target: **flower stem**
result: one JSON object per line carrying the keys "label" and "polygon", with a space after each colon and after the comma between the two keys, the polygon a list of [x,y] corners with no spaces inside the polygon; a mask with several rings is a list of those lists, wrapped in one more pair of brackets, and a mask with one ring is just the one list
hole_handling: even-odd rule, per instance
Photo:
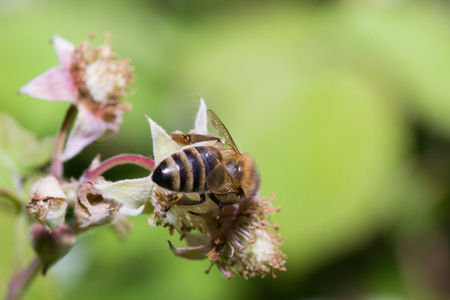
{"label": "flower stem", "polygon": [[20,273],[12,277],[9,283],[7,296],[5,300],[12,300],[19,299],[22,294],[30,283],[38,273],[42,265],[40,259],[37,257],[35,257],[27,268]]}
{"label": "flower stem", "polygon": [[101,164],[92,170],[88,169],[83,177],[87,180],[92,180],[96,178],[108,170],[114,167],[119,165],[130,164],[134,164],[142,167],[151,171],[153,171],[155,164],[154,160],[144,156],[133,154],[122,154],[110,158],[101,163]]}
{"label": "flower stem", "polygon": [[9,200],[13,205],[15,209],[18,214],[21,212],[22,207],[22,203],[20,199],[15,195],[14,195],[12,191],[8,189],[0,188],[0,197],[3,197]]}
{"label": "flower stem", "polygon": [[72,104],[67,112],[64,120],[57,137],[53,154],[52,159],[50,170],[53,176],[54,176],[58,179],[61,179],[63,175],[63,164],[60,157],[64,149],[65,144],[71,127],[76,117],[78,111],[76,105]]}

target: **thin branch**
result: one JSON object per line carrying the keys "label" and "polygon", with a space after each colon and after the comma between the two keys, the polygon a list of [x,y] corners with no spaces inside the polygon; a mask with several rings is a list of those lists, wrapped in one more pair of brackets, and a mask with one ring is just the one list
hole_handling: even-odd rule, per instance
{"label": "thin branch", "polygon": [[72,104],[67,112],[64,120],[57,137],[53,154],[52,159],[50,170],[53,175],[58,179],[61,179],[63,175],[63,164],[60,158],[61,155],[64,150],[65,144],[69,133],[73,123],[76,117],[78,110],[76,106]]}
{"label": "thin branch", "polygon": [[14,300],[19,299],[30,283],[35,277],[38,273],[42,265],[41,260],[37,257],[35,257],[27,268],[20,273],[12,277],[9,283],[7,296],[5,300]]}
{"label": "thin branch", "polygon": [[130,164],[134,164],[142,167],[151,171],[153,171],[155,164],[154,160],[144,156],[133,154],[122,154],[110,158],[101,163],[100,165],[93,169],[88,169],[83,177],[87,180],[92,180],[96,178],[108,170],[114,167],[119,165]]}

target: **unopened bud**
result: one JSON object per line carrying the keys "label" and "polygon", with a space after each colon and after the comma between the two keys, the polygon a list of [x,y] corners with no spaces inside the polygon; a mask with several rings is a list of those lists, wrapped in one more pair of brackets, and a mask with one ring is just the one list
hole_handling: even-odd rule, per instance
{"label": "unopened bud", "polygon": [[57,179],[52,176],[47,176],[49,177],[41,178],[31,186],[29,196],[29,204],[27,208],[28,213],[36,218],[38,222],[42,224],[46,229],[52,230],[61,226],[64,222],[67,208],[66,195],[63,191]]}
{"label": "unopened bud", "polygon": [[112,222],[117,214],[122,205],[122,204],[108,197],[89,183],[79,190],[77,202],[75,209],[75,213],[80,229],[86,230],[91,227],[102,225]]}
{"label": "unopened bud", "polygon": [[65,225],[51,231],[44,228],[41,224],[35,223],[30,230],[30,237],[33,248],[43,263],[43,274],[45,275],[49,267],[54,264],[67,254],[77,241],[77,237],[71,228]]}

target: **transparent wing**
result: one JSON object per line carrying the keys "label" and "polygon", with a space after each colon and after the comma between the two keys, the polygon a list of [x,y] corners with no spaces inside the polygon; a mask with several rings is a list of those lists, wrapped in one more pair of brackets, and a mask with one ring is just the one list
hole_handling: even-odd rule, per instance
{"label": "transparent wing", "polygon": [[224,139],[225,143],[229,145],[236,153],[241,155],[241,153],[237,147],[229,132],[223,123],[219,118],[212,110],[208,109],[207,114],[209,120],[213,126],[216,130],[220,138]]}

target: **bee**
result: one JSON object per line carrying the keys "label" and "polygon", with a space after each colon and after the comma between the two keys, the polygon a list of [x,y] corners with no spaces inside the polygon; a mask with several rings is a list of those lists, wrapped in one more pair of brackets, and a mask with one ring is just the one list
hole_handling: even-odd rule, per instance
{"label": "bee", "polygon": [[[182,205],[191,205],[204,203],[208,196],[218,207],[214,217],[216,222],[224,206],[248,202],[259,190],[260,178],[254,160],[247,154],[242,154],[239,150],[224,124],[212,110],[207,110],[207,117],[217,132],[219,137],[192,133],[184,135],[179,133],[172,134],[172,139],[177,142],[188,146],[172,154],[161,161],[152,174],[152,179],[158,186],[175,193],[196,193],[200,195],[200,201],[189,201]],[[214,145],[204,145],[204,141],[216,141]]]}

